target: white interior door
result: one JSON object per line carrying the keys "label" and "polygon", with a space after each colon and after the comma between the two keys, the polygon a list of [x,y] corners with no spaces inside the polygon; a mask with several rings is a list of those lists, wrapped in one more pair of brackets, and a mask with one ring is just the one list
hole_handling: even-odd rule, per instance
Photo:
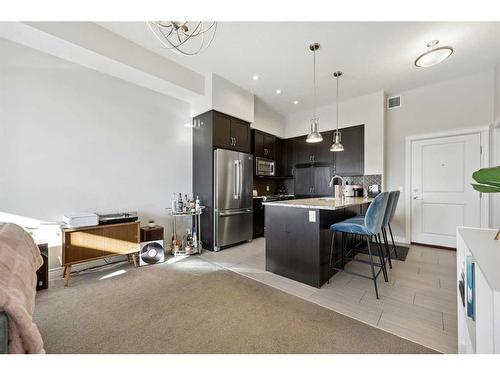
{"label": "white interior door", "polygon": [[481,215],[480,194],[471,187],[472,173],[481,167],[480,133],[467,135],[446,137],[422,140],[412,142],[411,221],[411,241],[424,244],[452,247],[456,248],[456,226],[462,226],[481,227]]}

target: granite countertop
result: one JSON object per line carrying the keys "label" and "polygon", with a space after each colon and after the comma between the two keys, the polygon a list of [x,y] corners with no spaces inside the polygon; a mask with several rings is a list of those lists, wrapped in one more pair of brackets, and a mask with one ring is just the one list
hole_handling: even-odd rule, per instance
{"label": "granite countertop", "polygon": [[294,195],[292,194],[271,194],[267,195],[253,196],[253,199],[263,199],[267,197],[278,197],[285,198],[294,197]]}
{"label": "granite countertop", "polygon": [[353,197],[347,197],[343,199],[336,199],[332,197],[326,197],[322,198],[316,198],[298,199],[278,201],[267,202],[263,202],[264,205],[273,206],[278,206],[313,209],[335,210],[357,205],[369,203],[374,200],[373,198]]}

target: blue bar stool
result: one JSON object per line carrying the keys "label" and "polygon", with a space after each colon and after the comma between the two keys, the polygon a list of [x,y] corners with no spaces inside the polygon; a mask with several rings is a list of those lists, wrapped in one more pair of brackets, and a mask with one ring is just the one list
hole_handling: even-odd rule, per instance
{"label": "blue bar stool", "polygon": [[[392,266],[391,251],[389,246],[386,228],[389,227],[389,232],[390,230],[393,246],[393,248],[396,258],[398,257],[397,252],[392,235],[392,231],[390,227],[390,222],[393,218],[399,197],[400,193],[398,190],[389,192],[389,197],[387,205],[386,210],[382,224],[382,228],[381,232],[377,234],[378,240],[377,246],[378,245],[383,243],[385,247],[386,252],[386,256],[389,263],[389,266],[392,270]],[[362,223],[366,215],[358,215],[350,220],[355,221],[358,223]]]}
{"label": "blue bar stool", "polygon": [[389,247],[388,243],[388,239],[386,227],[389,229],[390,234],[392,242],[392,246],[394,251],[395,257],[398,258],[397,250],[392,232],[391,226],[390,224],[394,216],[397,206],[400,194],[400,193],[399,189],[390,193],[392,194],[394,193],[392,200],[391,208],[388,220],[387,219],[387,224],[383,226],[382,232],[385,239],[385,241],[387,248]]}
{"label": "blue bar stool", "polygon": [[[381,231],[384,218],[386,213],[389,196],[389,192],[382,192],[372,202],[369,207],[363,221],[358,217],[351,218],[338,223],[332,224],[330,228],[332,232],[332,239],[331,243],[329,269],[343,271],[373,280],[377,299],[379,299],[377,284],[376,279],[382,271],[387,282],[387,272],[385,268],[385,261],[381,247],[379,242],[377,236]],[[344,234],[350,234],[359,235],[366,240],[368,248],[369,257],[369,261],[359,259],[349,258],[351,260],[370,264],[371,268],[372,277],[367,276],[356,272],[348,271],[344,270]],[[332,265],[335,232],[342,232],[342,240],[341,259],[337,261]],[[377,243],[380,263],[374,263],[370,243],[372,237],[375,237]],[[337,267],[338,261],[342,262],[341,268]],[[380,267],[379,272],[375,272],[375,266]]]}
{"label": "blue bar stool", "polygon": [[389,191],[389,197],[387,205],[386,210],[382,224],[381,232],[382,233],[378,233],[378,239],[380,244],[382,244],[381,234],[383,239],[386,251],[386,255],[389,263],[389,267],[392,269],[391,253],[389,247],[387,240],[385,229],[388,225],[391,217],[392,210],[396,200],[397,194],[398,196],[399,191]]}

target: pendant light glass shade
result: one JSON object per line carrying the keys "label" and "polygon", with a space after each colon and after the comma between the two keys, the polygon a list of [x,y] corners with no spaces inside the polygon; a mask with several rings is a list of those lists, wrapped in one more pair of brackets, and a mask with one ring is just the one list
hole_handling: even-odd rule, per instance
{"label": "pendant light glass shade", "polygon": [[334,77],[336,78],[336,131],[334,132],[334,136],[333,143],[330,148],[331,153],[332,152],[339,152],[344,151],[344,148],[341,142],[341,134],[339,131],[339,97],[338,93],[339,89],[339,78],[343,73],[340,71],[338,71],[334,73]]}
{"label": "pendant light glass shade", "polygon": [[313,54],[313,85],[314,89],[313,104],[313,117],[310,122],[310,132],[307,137],[305,142],[312,143],[317,143],[323,141],[323,137],[319,131],[319,119],[316,115],[316,52],[320,47],[320,43],[312,43],[309,47]]}
{"label": "pendant light glass shade", "polygon": [[315,143],[323,141],[323,137],[322,136],[320,132],[319,134],[319,119],[314,117],[311,121],[311,130],[306,139],[306,142],[311,143]]}
{"label": "pendant light glass shade", "polygon": [[334,143],[331,145],[330,150],[332,152],[337,152],[344,151],[344,148],[341,142],[341,133],[339,132],[335,132],[334,135]]}

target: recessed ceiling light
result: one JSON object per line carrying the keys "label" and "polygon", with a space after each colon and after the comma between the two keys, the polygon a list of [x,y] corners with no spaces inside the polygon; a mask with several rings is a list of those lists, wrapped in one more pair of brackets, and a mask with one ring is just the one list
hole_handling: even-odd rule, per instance
{"label": "recessed ceiling light", "polygon": [[430,67],[440,63],[450,56],[453,52],[453,48],[449,46],[438,47],[439,40],[433,40],[427,44],[428,51],[420,55],[414,62],[415,66],[420,67]]}
{"label": "recessed ceiling light", "polygon": [[255,81],[259,80],[259,76],[258,75],[254,75],[253,74],[252,79]]}
{"label": "recessed ceiling light", "polygon": [[294,100],[293,104],[297,105],[299,102],[298,100]]}
{"label": "recessed ceiling light", "polygon": [[276,89],[276,94],[279,94],[277,95],[281,94],[281,89]]}

